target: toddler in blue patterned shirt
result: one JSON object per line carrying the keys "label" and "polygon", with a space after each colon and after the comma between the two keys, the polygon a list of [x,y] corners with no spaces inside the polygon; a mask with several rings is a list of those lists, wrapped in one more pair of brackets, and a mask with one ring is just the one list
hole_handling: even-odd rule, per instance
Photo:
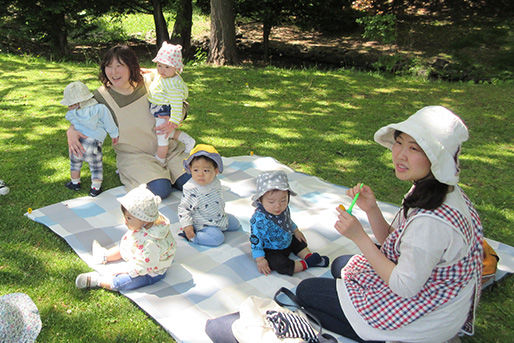
{"label": "toddler in blue patterned shirt", "polygon": [[[281,274],[293,275],[310,267],[327,267],[330,259],[326,256],[321,256],[317,253],[313,253],[308,249],[306,239],[304,235],[290,218],[289,201],[290,195],[297,195],[290,188],[286,174],[282,171],[264,172],[257,177],[256,184],[257,188],[256,193],[252,196],[253,204],[256,208],[255,212],[250,221],[251,227],[251,234],[250,239],[253,257],[256,261],[259,272],[268,275],[273,269]],[[289,258],[291,252],[302,259],[294,261]]]}

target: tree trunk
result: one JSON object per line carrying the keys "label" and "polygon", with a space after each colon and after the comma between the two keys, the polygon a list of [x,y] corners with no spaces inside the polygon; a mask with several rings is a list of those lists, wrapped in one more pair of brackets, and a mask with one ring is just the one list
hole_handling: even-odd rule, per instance
{"label": "tree trunk", "polygon": [[52,24],[50,27],[51,37],[52,43],[54,47],[58,52],[59,56],[66,56],[69,51],[67,41],[67,30],[65,16],[65,12],[57,13],[52,17]]}
{"label": "tree trunk", "polygon": [[176,18],[172,34],[170,39],[172,44],[179,44],[183,47],[182,51],[183,57],[187,60],[192,58],[193,54],[191,50],[191,38],[192,16],[192,0],[179,0],[178,5]]}
{"label": "tree trunk", "polygon": [[269,37],[271,32],[272,26],[270,22],[268,21],[264,21],[263,24],[263,43],[264,55],[264,59],[267,63],[269,56]]}
{"label": "tree trunk", "polygon": [[156,34],[156,47],[158,51],[164,41],[169,41],[169,35],[166,21],[163,14],[162,9],[161,0],[152,0],[153,10],[153,14],[155,26]]}
{"label": "tree trunk", "polygon": [[208,58],[208,62],[218,65],[233,65],[239,63],[235,40],[235,23],[232,0],[210,0],[211,9],[210,20],[211,18],[210,48]]}

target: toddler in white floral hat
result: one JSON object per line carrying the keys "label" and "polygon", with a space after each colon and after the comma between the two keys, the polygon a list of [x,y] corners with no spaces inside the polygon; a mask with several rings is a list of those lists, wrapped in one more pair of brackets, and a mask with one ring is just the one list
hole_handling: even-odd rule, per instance
{"label": "toddler in white floral hat", "polygon": [[[170,121],[175,130],[169,135],[174,139],[181,142],[185,145],[185,152],[189,153],[195,145],[195,140],[186,133],[177,129],[185,118],[188,106],[186,100],[188,96],[188,88],[180,75],[183,69],[182,54],[182,46],[164,42],[153,61],[157,66],[157,72],[148,90],[148,99],[150,103],[150,111],[156,119],[156,127],[161,125],[166,122]],[[157,135],[157,149],[155,157],[162,165],[166,165],[166,160],[169,142],[166,134]]]}
{"label": "toddler in white floral hat", "polygon": [[175,243],[170,227],[170,221],[157,210],[162,198],[155,195],[142,184],[117,200],[121,203],[121,209],[123,213],[128,230],[122,238],[119,245],[110,249],[103,248],[97,241],[93,241],[92,253],[98,263],[104,263],[121,260],[122,259],[126,261],[122,270],[116,271],[115,275],[106,275],[93,272],[80,274],[76,279],[76,288],[91,288],[100,287],[111,290],[124,291],[134,289],[152,284],[163,279],[174,258],[176,248]]}

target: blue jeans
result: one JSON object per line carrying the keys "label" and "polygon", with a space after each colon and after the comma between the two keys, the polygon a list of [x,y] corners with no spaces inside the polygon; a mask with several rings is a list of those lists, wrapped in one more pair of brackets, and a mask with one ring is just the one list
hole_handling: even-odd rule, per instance
{"label": "blue jeans", "polygon": [[174,187],[179,190],[182,191],[184,184],[191,178],[191,174],[185,173],[178,177],[173,185],[169,179],[156,179],[149,182],[147,184],[148,189],[154,194],[159,196],[163,199],[167,198],[171,193]]}
{"label": "blue jeans", "polygon": [[145,286],[153,284],[159,281],[165,277],[166,273],[160,275],[154,276],[146,275],[140,276],[133,278],[129,276],[130,275],[125,273],[123,274],[119,274],[114,277],[112,283],[112,289],[118,291],[125,291],[139,288]]}
{"label": "blue jeans", "polygon": [[[209,246],[217,246],[221,245],[224,241],[224,236],[223,232],[219,227],[215,226],[204,226],[200,229],[195,229],[195,237],[192,239],[192,243]],[[241,225],[238,219],[234,216],[230,214],[227,214],[228,220],[228,226],[226,231],[235,231],[240,229]]]}

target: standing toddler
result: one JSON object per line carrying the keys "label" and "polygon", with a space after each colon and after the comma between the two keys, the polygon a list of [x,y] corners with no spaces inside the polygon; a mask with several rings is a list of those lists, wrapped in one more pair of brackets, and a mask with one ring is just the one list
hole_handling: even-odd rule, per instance
{"label": "standing toddler", "polygon": [[122,238],[119,246],[108,249],[103,248],[97,241],[93,241],[92,253],[98,263],[106,263],[123,259],[127,262],[114,275],[95,272],[84,273],[77,276],[76,281],[77,289],[101,287],[110,290],[125,291],[153,284],[164,278],[167,270],[171,266],[175,253],[175,241],[171,232],[169,220],[157,210],[162,198],[155,195],[143,184],[129,192],[118,200],[121,204],[121,208],[128,230]]}
{"label": "standing toddler", "polygon": [[89,90],[86,85],[79,81],[75,81],[66,86],[61,104],[69,107],[65,118],[84,136],[79,139],[85,150],[80,157],[70,152],[70,172],[71,180],[65,186],[70,189],[77,191],[81,188],[80,173],[83,162],[86,161],[89,165],[91,176],[91,186],[89,195],[93,197],[99,195],[102,191],[101,187],[103,179],[102,144],[108,132],[111,137],[113,146],[118,143],[118,129],[109,110],[105,105],[97,103],[92,94]]}
{"label": "standing toddler", "polygon": [[192,150],[188,159],[184,161],[184,167],[187,173],[191,173],[191,178],[183,187],[183,195],[178,208],[178,214],[180,223],[183,231],[178,234],[196,244],[210,246],[220,246],[224,241],[224,231],[233,231],[238,230],[241,226],[238,220],[232,215],[225,213],[225,204],[222,192],[221,183],[216,176],[223,171],[222,158],[213,146],[204,144],[199,144]]}
{"label": "standing toddler", "polygon": [[[181,142],[185,145],[185,152],[189,153],[195,144],[195,140],[186,133],[177,129],[178,127],[185,118],[186,110],[184,102],[188,96],[188,88],[180,75],[183,69],[182,55],[181,53],[182,47],[179,45],[174,45],[164,42],[153,61],[157,64],[157,74],[153,80],[149,88],[148,99],[150,103],[150,111],[156,119],[156,127],[161,125],[165,122],[170,121],[175,129],[171,136],[172,138]],[[168,139],[165,134],[157,135],[158,148],[155,157],[163,165],[165,165],[168,148]]]}
{"label": "standing toddler", "polygon": [[[307,246],[306,238],[290,218],[289,201],[290,195],[296,195],[289,186],[287,176],[283,171],[272,171],[263,173],[257,177],[256,184],[257,188],[256,193],[252,196],[253,206],[257,208],[250,221],[251,227],[251,234],[250,238],[252,255],[256,262],[259,272],[268,275],[273,269],[281,274],[293,275],[310,267],[327,267],[330,259],[326,256],[321,256],[317,253],[311,253]],[[289,258],[290,252],[303,259],[295,262]]]}

